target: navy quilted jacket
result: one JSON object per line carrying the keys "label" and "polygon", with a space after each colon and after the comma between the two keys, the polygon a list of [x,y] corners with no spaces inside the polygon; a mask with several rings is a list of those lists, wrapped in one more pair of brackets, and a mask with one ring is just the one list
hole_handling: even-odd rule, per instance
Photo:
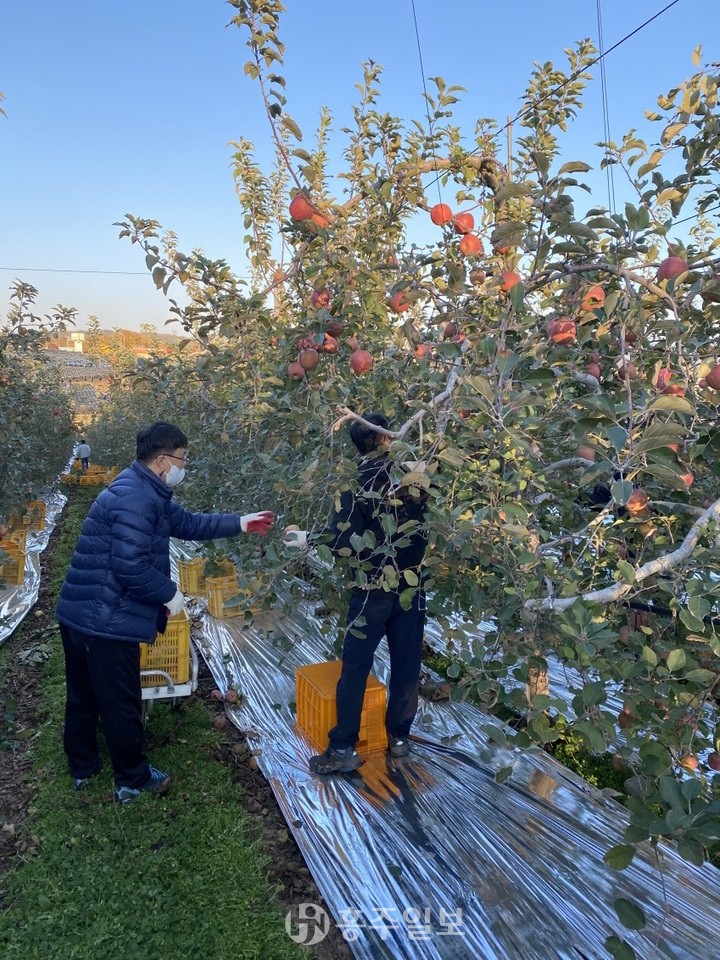
{"label": "navy quilted jacket", "polygon": [[240,534],[240,517],[236,514],[193,514],[172,500],[172,489],[142,464],[136,461],[114,480],[95,500],[84,523],[61,593],[57,609],[57,620],[78,631],[97,637],[134,642],[153,642],[158,631],[164,632],[166,620],[165,604],[171,600],[177,588],[170,575],[169,536],[187,540],[206,540],[234,536]]}

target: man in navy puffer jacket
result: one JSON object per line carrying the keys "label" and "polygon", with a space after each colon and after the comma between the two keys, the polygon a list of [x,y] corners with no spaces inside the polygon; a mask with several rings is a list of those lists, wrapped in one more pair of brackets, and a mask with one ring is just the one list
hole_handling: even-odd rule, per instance
{"label": "man in navy puffer jacket", "polygon": [[181,612],[184,598],[171,578],[168,539],[203,540],[237,536],[242,532],[268,533],[275,521],[270,511],[242,516],[235,514],[194,514],[174,502],[172,489],[185,475],[187,436],[178,428],[168,423],[157,423],[137,434],[137,459],[98,496],[85,520],[59,599],[57,614],[65,653],[67,693],[64,742],[75,787],[82,788],[100,769],[96,724],[100,717],[116,778],[115,798],[121,802],[132,800],[144,790],[161,793],[170,786],[170,774],[149,766],[143,751],[142,699],[139,668],[140,642],[153,643],[157,632],[164,633],[168,616]]}

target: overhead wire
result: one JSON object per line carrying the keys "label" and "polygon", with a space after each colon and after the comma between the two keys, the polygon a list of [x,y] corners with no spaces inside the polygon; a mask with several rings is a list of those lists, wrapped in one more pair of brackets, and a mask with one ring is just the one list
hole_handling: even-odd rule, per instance
{"label": "overhead wire", "polygon": [[[627,34],[606,50],[577,70],[546,94],[536,100],[533,105],[522,109],[491,135],[491,139],[496,139],[516,122],[524,117],[533,109],[555,95],[561,90],[576,79],[584,72],[603,60],[610,54],[678,3],[681,0],[672,0],[668,4],[633,30]],[[482,148],[478,147],[468,153],[468,156],[476,155]],[[426,186],[431,188],[432,182]]]}
{"label": "overhead wire", "polygon": [[[611,138],[609,112],[609,101],[605,61],[604,56],[600,62],[601,93],[605,147],[606,173],[608,192],[608,207],[613,215],[616,211],[616,205],[613,164],[611,158],[609,145]],[[596,0],[596,6],[598,37],[598,48],[602,56],[604,50],[604,43],[602,21],[602,0]]]}
{"label": "overhead wire", "polygon": [[[425,76],[424,66],[415,0],[411,0],[411,4],[413,17],[421,78],[425,100],[426,112],[428,123],[429,134],[431,139],[432,151],[432,158],[436,174],[438,169],[434,138],[433,125],[432,119],[430,115],[430,108]],[[441,187],[440,184],[441,177],[437,176],[435,182],[437,186],[439,200],[442,201]]]}

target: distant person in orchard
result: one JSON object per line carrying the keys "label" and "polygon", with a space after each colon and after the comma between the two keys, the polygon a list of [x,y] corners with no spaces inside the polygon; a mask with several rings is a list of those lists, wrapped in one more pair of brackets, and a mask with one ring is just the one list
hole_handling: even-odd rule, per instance
{"label": "distant person in orchard", "polygon": [[86,474],[89,466],[89,460],[91,453],[91,448],[85,439],[81,439],[76,450],[76,458],[80,460],[82,472]]}
{"label": "distant person in orchard", "polygon": [[136,460],[97,497],[84,523],[60,596],[57,613],[65,656],[67,695],[65,717],[64,745],[75,787],[81,790],[100,769],[96,724],[100,720],[114,771],[116,800],[125,804],[146,791],[163,794],[170,786],[171,774],[149,765],[144,755],[139,643],[154,643],[157,633],[164,633],[169,616],[179,614],[184,609],[184,597],[171,577],[169,542],[171,536],[187,540],[209,540],[247,533],[267,534],[274,527],[275,515],[269,511],[247,514],[193,514],[173,500],[173,488],[183,480],[188,462],[186,435],[175,425],[159,422],[137,433]]}
{"label": "distant person in orchard", "polygon": [[[310,757],[309,768],[316,774],[346,773],[357,769],[363,762],[355,748],[359,734],[366,684],[380,640],[386,635],[390,658],[390,678],[386,722],[390,756],[399,759],[410,753],[409,735],[418,707],[418,692],[425,619],[425,596],[422,586],[422,566],[427,540],[424,523],[427,495],[423,490],[415,497],[407,486],[394,484],[391,475],[392,462],[389,456],[390,437],[357,420],[350,429],[350,437],[361,457],[357,489],[345,491],[325,533],[330,535],[330,548],[336,556],[354,556],[366,573],[367,587],[351,587],[342,654],[342,667],[337,689],[337,723],[329,732],[329,746],[323,754]],[[304,548],[309,544],[308,532],[287,527],[283,543],[289,548]],[[397,588],[387,591],[380,586],[384,566],[390,562],[396,566],[399,582]],[[389,421],[380,413],[370,413],[363,420],[387,430]],[[366,532],[371,532],[378,549],[354,546]],[[413,586],[417,587],[407,610],[400,602],[400,594]]]}

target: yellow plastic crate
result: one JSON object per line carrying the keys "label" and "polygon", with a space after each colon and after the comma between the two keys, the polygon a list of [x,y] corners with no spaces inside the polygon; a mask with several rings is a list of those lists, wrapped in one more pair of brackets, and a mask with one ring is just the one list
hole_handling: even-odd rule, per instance
{"label": "yellow plastic crate", "polygon": [[79,478],[77,474],[69,473],[71,474],[60,474],[60,483],[63,485],[76,485]]}
{"label": "yellow plastic crate", "polygon": [[11,529],[4,539],[0,541],[0,549],[5,544],[11,541],[15,544],[20,551],[26,551],[28,532],[28,527],[21,527],[16,529]]}
{"label": "yellow plastic crate", "polygon": [[25,527],[29,527],[31,523],[31,518],[29,514],[25,513],[21,515],[15,512],[8,514],[7,522],[9,527],[14,528]]}
{"label": "yellow plastic crate", "polygon": [[207,592],[208,608],[211,615],[218,619],[225,619],[243,615],[243,608],[241,604],[230,607],[225,606],[225,601],[238,595],[240,591],[237,582],[236,577],[234,575],[219,577],[209,577],[204,580]]}
{"label": "yellow plastic crate", "polygon": [[79,485],[84,486],[97,486],[104,482],[101,475],[87,473],[79,477],[78,480]]}
{"label": "yellow plastic crate", "polygon": [[[187,683],[190,676],[190,626],[186,611],[169,618],[165,634],[158,634],[154,644],[140,644],[140,670],[161,670],[170,675],[175,683]],[[159,674],[141,678],[142,687],[165,686],[167,681]]]}
{"label": "yellow plastic crate", "polygon": [[25,571],[25,553],[21,552],[17,555],[11,555],[9,550],[5,546],[5,540],[0,547],[7,556],[0,558],[0,577],[8,586],[13,585],[19,585],[23,583]]}
{"label": "yellow plastic crate", "polygon": [[95,475],[104,474],[108,471],[108,467],[97,464],[89,464],[85,475]]}
{"label": "yellow plastic crate", "polygon": [[[319,751],[324,751],[329,745],[328,733],[337,724],[336,690],[342,667],[341,661],[332,661],[301,666],[296,670],[296,719],[298,727]],[[387,748],[387,735],[385,726],[386,704],[386,686],[370,674],[367,682],[363,704],[357,748],[358,752],[366,754]]]}
{"label": "yellow plastic crate", "polygon": [[[206,560],[201,557],[186,561],[178,561],[178,585],[181,592],[198,596],[206,594],[206,580],[205,571]],[[220,568],[216,579],[235,575],[235,566],[231,561],[227,560],[219,563]]]}

